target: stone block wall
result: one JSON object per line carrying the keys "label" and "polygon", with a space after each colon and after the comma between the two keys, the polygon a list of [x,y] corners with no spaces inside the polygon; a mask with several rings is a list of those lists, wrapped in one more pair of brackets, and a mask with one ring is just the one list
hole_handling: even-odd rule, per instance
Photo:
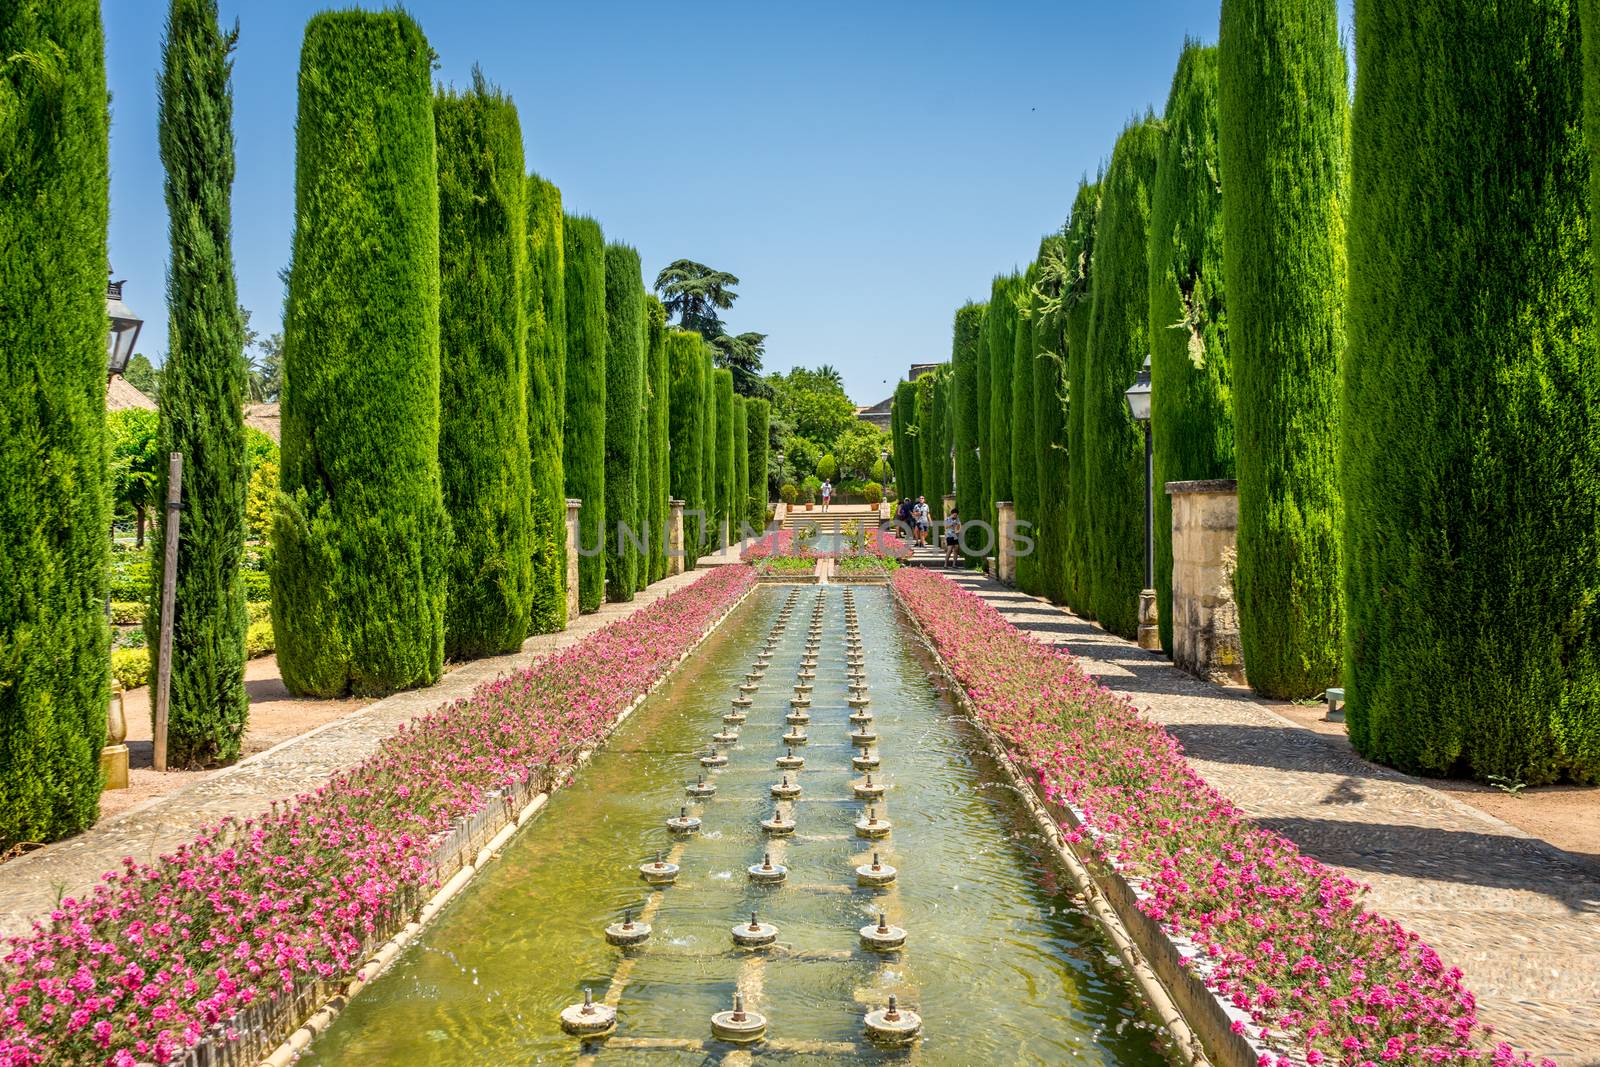
{"label": "stone block wall", "polygon": [[1164,490],[1172,497],[1173,591],[1173,661],[1184,670],[1217,684],[1245,684],[1245,672],[1232,584],[1235,565],[1238,518],[1237,482],[1230,480],[1168,482]]}

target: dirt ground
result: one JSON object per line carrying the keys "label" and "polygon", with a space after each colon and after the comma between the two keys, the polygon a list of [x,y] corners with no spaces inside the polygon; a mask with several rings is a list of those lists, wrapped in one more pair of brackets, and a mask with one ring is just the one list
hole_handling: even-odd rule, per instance
{"label": "dirt ground", "polygon": [[[241,759],[258,753],[359,710],[372,702],[366,699],[327,700],[291,698],[280,677],[275,656],[266,656],[247,662],[245,678],[251,709]],[[153,753],[149,688],[145,687],[125,693],[124,704],[128,728],[127,741],[130,751],[129,789],[104,791],[101,800],[101,819],[124,812],[149,799],[168,793],[212,774],[212,770],[156,772],[152,767]]]}
{"label": "dirt ground", "polygon": [[[1600,787],[1548,786],[1526,789],[1514,796],[1494,787],[1458,780],[1425,779],[1426,784],[1456,799],[1566,851],[1600,865]],[[1348,748],[1344,724],[1324,722],[1325,705],[1301,706],[1292,703],[1261,700],[1276,712]]]}

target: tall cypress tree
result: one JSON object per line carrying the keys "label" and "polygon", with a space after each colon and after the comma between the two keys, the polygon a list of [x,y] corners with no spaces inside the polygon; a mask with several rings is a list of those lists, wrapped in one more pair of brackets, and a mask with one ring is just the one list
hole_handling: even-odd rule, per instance
{"label": "tall cypress tree", "polygon": [[715,368],[709,346],[702,344],[701,353],[703,385],[702,446],[701,469],[702,495],[705,514],[702,532],[702,554],[716,552],[719,535],[718,510],[718,447],[717,400],[715,384]]}
{"label": "tall cypress tree", "polygon": [[1094,258],[1100,208],[1101,178],[1080,181],[1066,235],[1067,275],[1062,296],[1067,407],[1067,458],[1069,491],[1067,496],[1064,565],[1065,601],[1077,612],[1092,617],[1093,608],[1090,595],[1089,530],[1090,501],[1087,489],[1088,444],[1085,433],[1088,387],[1087,376],[1092,322]]}
{"label": "tall cypress tree", "polygon": [[979,372],[984,346],[984,321],[987,304],[969,302],[957,310],[954,320],[952,342],[953,400],[951,416],[954,429],[954,446],[956,453],[955,487],[958,513],[963,522],[981,517],[983,510],[983,488],[981,478],[981,455],[979,451]]}
{"label": "tall cypress tree", "polygon": [[938,371],[924,374],[918,377],[915,404],[917,432],[915,443],[917,451],[918,484],[915,495],[925,498],[930,506],[930,516],[937,505],[937,494],[932,487],[939,466],[937,453],[939,441],[938,427],[934,417],[934,398]]}
{"label": "tall cypress tree", "polygon": [[296,223],[284,326],[281,481],[283,491],[273,523],[273,619],[279,668],[291,692],[320,696],[374,695],[433,682],[441,672],[450,523],[443,509],[439,460],[439,213],[429,44],[416,23],[402,11],[320,13],[308,22],[302,52],[297,130]]}
{"label": "tall cypress tree", "polygon": [[604,600],[606,565],[606,441],[607,381],[606,248],[600,224],[591,218],[566,216],[563,223],[565,303],[567,329],[564,449],[565,496],[583,500],[579,515],[579,605],[581,613],[595,612]]}
{"label": "tall cypress tree", "polygon": [[647,503],[650,540],[647,584],[664,579],[667,571],[670,472],[669,465],[670,378],[666,345],[665,309],[655,296],[647,296],[648,343],[647,356],[647,380],[649,388],[649,488]]}
{"label": "tall cypress tree", "polygon": [[[242,414],[245,395],[244,345],[231,252],[231,195],[235,164],[232,126],[231,57],[238,31],[220,31],[215,0],[171,0],[163,47],[159,132],[171,246],[168,283],[169,353],[163,370],[159,454],[184,453],[183,508],[176,580],[168,738],[168,763],[183,768],[237,759],[249,715],[244,673],[247,619],[242,567],[248,470]],[[160,630],[160,565],[155,566],[145,633],[153,636]],[[150,546],[154,562],[164,558],[165,512]],[[166,500],[168,464],[160,463],[156,500]],[[151,641],[152,665],[159,662],[159,642]]]}
{"label": "tall cypress tree", "polygon": [[1034,364],[1038,361],[1033,329],[1038,310],[1033,290],[1038,280],[1038,264],[1033,262],[1025,271],[1017,294],[1018,314],[1015,327],[1012,367],[1011,470],[1017,518],[1029,524],[1023,533],[1035,541],[1034,550],[1020,555],[1016,562],[1016,584],[1025,592],[1036,594],[1042,591],[1042,573],[1036,533],[1041,527],[1036,434],[1033,390]]}
{"label": "tall cypress tree", "polygon": [[1290,698],[1314,695],[1336,679],[1339,670],[1342,600],[1340,584],[1341,498],[1337,476],[1339,367],[1344,344],[1346,190],[1348,142],[1348,81],[1335,0],[1224,0],[1221,10],[1218,102],[1222,173],[1228,192],[1223,204],[1225,288],[1228,294],[1239,495],[1238,565],[1235,580],[1244,663],[1251,684],[1266,696]]}
{"label": "tall cypress tree", "polygon": [[55,0],[51,4],[0,4],[0,170],[0,445],[0,696],[0,849],[18,841],[52,840],[88,827],[97,815],[100,790],[99,753],[106,736],[108,626],[106,621],[108,500],[106,480],[105,404],[107,333],[105,283],[108,206],[108,120],[103,41],[98,0]]}
{"label": "tall cypress tree", "polygon": [[1416,0],[1403,13],[1364,5],[1358,11],[1357,95],[1353,121],[1348,352],[1344,364],[1342,473],[1345,499],[1346,669],[1350,739],[1363,754],[1416,773],[1497,776],[1532,783],[1600,779],[1600,369],[1597,359],[1588,195],[1591,163],[1584,140],[1581,36],[1575,0],[1521,0],[1489,6],[1458,0]]}
{"label": "tall cypress tree", "polygon": [[736,531],[741,523],[747,523],[749,515],[749,452],[748,421],[745,398],[735,393],[732,398],[734,471],[730,497],[730,526]]}
{"label": "tall cypress tree", "polygon": [[441,91],[434,100],[440,205],[441,466],[445,504],[454,532],[446,607],[445,646],[448,657],[466,658],[518,650],[530,627],[533,577],[532,489],[528,435],[525,278],[527,247],[526,181],[520,125],[515,105],[474,71],[472,88],[467,92]]}
{"label": "tall cypress tree", "polygon": [[896,485],[900,497],[916,498],[920,482],[917,441],[915,432],[917,387],[915,382],[902,381],[898,383],[892,401],[892,427],[894,412],[899,416],[897,435],[894,440]]}
{"label": "tall cypress tree", "polygon": [[[997,504],[1002,501],[1014,501],[1011,474],[1012,385],[1016,327],[1018,319],[1017,299],[1022,287],[1021,275],[1013,273],[994,278],[985,322],[989,381],[990,424],[989,443],[984,450],[988,470],[984,481],[990,504],[989,522],[998,523]],[[1000,530],[995,526],[997,540]]]}
{"label": "tall cypress tree", "polygon": [[1034,298],[1033,338],[1036,352],[1031,388],[1034,407],[1035,469],[1038,488],[1037,527],[1033,532],[1040,569],[1040,593],[1058,604],[1066,600],[1066,536],[1070,490],[1067,459],[1064,340],[1064,292],[1070,276],[1063,233],[1049,235],[1041,242],[1039,254],[1040,271]]}
{"label": "tall cypress tree", "polygon": [[613,242],[605,248],[605,295],[607,328],[605,453],[606,545],[606,597],[613,602],[626,602],[634,596],[639,553],[627,535],[638,535],[640,529],[637,481],[646,335],[643,282],[638,252],[630,246]]}
{"label": "tall cypress tree", "polygon": [[921,433],[919,465],[923,481],[922,495],[926,496],[932,520],[939,522],[944,520],[944,495],[949,492],[951,462],[947,405],[950,373],[949,366],[944,366],[931,375],[930,395],[926,428]]}
{"label": "tall cypress tree", "polygon": [[670,329],[665,338],[671,380],[669,385],[670,419],[669,485],[672,497],[685,501],[684,533],[685,570],[691,567],[699,555],[704,539],[704,509],[703,478],[705,392],[703,344],[698,333]]}
{"label": "tall cypress tree", "polygon": [[717,368],[713,375],[713,390],[716,409],[716,493],[718,530],[726,523],[730,540],[737,535],[737,521],[733,508],[735,426],[733,419],[733,381],[731,369]]}
{"label": "tall cypress tree", "polygon": [[[990,363],[988,349],[990,304],[986,302],[981,305],[983,312],[978,320],[979,334],[976,341],[975,378],[976,419],[977,435],[974,444],[977,466],[976,484],[979,494],[976,509],[970,512],[963,511],[964,522],[993,522],[993,479],[991,461],[993,453],[991,429]],[[974,549],[983,549],[983,542],[967,540]],[[995,546],[991,543],[984,555],[995,551]],[[973,560],[981,566],[984,561],[981,557]]]}
{"label": "tall cypress tree", "polygon": [[1149,279],[1147,260],[1150,201],[1161,140],[1161,128],[1153,116],[1130,124],[1119,137],[1104,179],[1094,267],[1093,314],[1083,396],[1086,457],[1085,480],[1089,521],[1090,602],[1097,618],[1108,631],[1130,637],[1137,633],[1138,596],[1144,585],[1145,458],[1143,434],[1128,412],[1124,392],[1134,382],[1148,353]]}
{"label": "tall cypress tree", "polygon": [[1154,483],[1155,582],[1162,647],[1171,654],[1173,639],[1171,499],[1162,489],[1170,481],[1229,478],[1234,474],[1230,357],[1227,345],[1222,262],[1222,195],[1217,152],[1217,49],[1189,41],[1184,46],[1169,94],[1151,213],[1149,260],[1149,348],[1151,355]]}
{"label": "tall cypress tree", "polygon": [[771,405],[765,398],[749,398],[746,405],[749,460],[748,494],[749,500],[749,520],[753,528],[759,531],[764,529],[767,521],[768,481]]}
{"label": "tall cypress tree", "polygon": [[533,527],[530,633],[557,632],[566,628],[566,522],[564,456],[566,357],[566,333],[563,218],[559,188],[537,176],[530,176],[527,183],[526,357],[528,366],[527,402]]}

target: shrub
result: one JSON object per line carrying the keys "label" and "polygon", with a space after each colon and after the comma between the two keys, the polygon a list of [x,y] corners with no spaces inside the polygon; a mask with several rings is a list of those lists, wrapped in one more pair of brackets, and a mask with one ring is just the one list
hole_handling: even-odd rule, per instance
{"label": "shrub", "polygon": [[567,327],[565,298],[563,217],[560,190],[535,174],[527,179],[525,349],[528,374],[526,398],[530,460],[532,543],[532,579],[529,632],[549,633],[564,630],[567,623],[566,505],[564,444]]}
{"label": "shrub", "polygon": [[152,581],[152,570],[149,556],[145,553],[116,553],[112,558],[110,596],[113,601],[131,601],[141,604],[141,612],[148,610],[148,596]]}
{"label": "shrub", "polygon": [[1224,0],[1221,10],[1218,96],[1220,157],[1228,194],[1223,203],[1223,262],[1228,305],[1239,495],[1238,566],[1234,580],[1244,661],[1250,682],[1261,694],[1281,698],[1305,697],[1320,692],[1338,676],[1342,597],[1340,585],[1341,496],[1337,482],[1338,384],[1344,339],[1346,178],[1348,150],[1348,77],[1335,0]]}
{"label": "shrub", "polygon": [[875,481],[868,481],[863,488],[863,494],[868,505],[876,506],[881,503],[883,496],[883,489],[882,485]]}
{"label": "shrub", "polygon": [[275,460],[266,460],[253,468],[249,479],[245,507],[246,534],[248,542],[259,543],[266,541],[270,534],[271,524],[281,476],[279,463]]}
{"label": "shrub", "polygon": [[415,21],[400,11],[316,14],[307,25],[301,57],[296,169],[296,223],[285,313],[282,418],[282,486],[272,530],[274,620],[283,680],[293,693],[332,697],[349,691],[374,696],[436,681],[442,665],[446,563],[451,531],[442,503],[439,463],[439,216],[430,77],[431,49]]}
{"label": "shrub", "polygon": [[445,654],[454,659],[516,651],[530,630],[533,542],[527,400],[525,261],[527,254],[525,186],[521,132],[516,106],[475,71],[470,91],[441,90],[434,101],[439,178],[441,387],[440,458],[445,506],[455,535],[449,560],[445,623]]}
{"label": "shrub", "polygon": [[1150,220],[1148,345],[1151,356],[1153,445],[1155,582],[1162,647],[1172,653],[1173,635],[1171,497],[1160,488],[1172,481],[1230,478],[1234,475],[1230,358],[1227,340],[1222,263],[1222,193],[1217,156],[1217,50],[1190,41],[1181,53],[1168,99]]}
{"label": "shrub", "polygon": [[110,604],[111,623],[118,625],[142,625],[146,605],[143,601],[112,600]]}
{"label": "shrub", "polygon": [[832,453],[825,453],[818,461],[815,472],[819,479],[830,481],[836,480],[838,476],[838,464]]}
{"label": "shrub", "polygon": [[[0,850],[19,840],[47,841],[76,832],[95,820],[100,789],[99,751],[104,742],[109,634],[105,614],[109,523],[104,404],[106,360],[107,95],[98,0],[53,0],[49,3],[0,3],[0,289],[0,616]],[[142,599],[143,589],[117,599]]]}
{"label": "shrub", "polygon": [[815,475],[808,475],[802,481],[800,488],[801,503],[815,504],[821,483]]}
{"label": "shrub", "polygon": [[248,658],[255,658],[271,654],[275,651],[275,641],[270,621],[250,623],[247,631],[246,640],[246,654]]}
{"label": "shrub", "polygon": [[144,647],[117,649],[111,652],[111,677],[127,691],[148,685],[150,677],[151,659],[148,649]]}
{"label": "shrub", "polygon": [[270,602],[253,602],[246,605],[247,624],[252,627],[263,622],[271,622]]}
{"label": "shrub", "polygon": [[247,570],[242,573],[242,581],[247,604],[270,602],[271,597],[270,575],[264,571]]}
{"label": "shrub", "polygon": [[1086,457],[1084,491],[1088,501],[1090,604],[1100,623],[1111,632],[1129,637],[1136,633],[1138,596],[1144,585],[1144,544],[1145,471],[1143,434],[1128,412],[1124,393],[1137,376],[1148,352],[1148,210],[1161,136],[1158,121],[1150,116],[1123,129],[1102,184],[1094,267],[1092,336],[1086,361],[1083,400]]}
{"label": "shrub", "polygon": [[799,498],[799,489],[795,484],[787,482],[780,486],[779,495],[781,500],[792,507]]}
{"label": "shrub", "polygon": [[672,496],[685,502],[684,536],[685,570],[694,565],[705,539],[705,500],[703,486],[705,364],[702,339],[697,333],[671,329],[665,338],[671,378],[669,389],[670,410],[669,433],[671,439],[670,460],[670,487]]}
{"label": "shrub", "polygon": [[605,246],[605,304],[607,328],[605,366],[605,523],[602,528],[605,538],[606,598],[613,602],[631,601],[635,591],[639,553],[633,542],[621,530],[637,536],[640,529],[638,477],[641,408],[643,397],[646,330],[643,283],[638,252],[630,246],[614,242]]}
{"label": "shrub", "polygon": [[770,434],[771,404],[765,398],[749,398],[746,405],[747,419],[749,520],[758,529],[764,529],[767,522],[769,492]]}
{"label": "shrub", "polygon": [[979,445],[979,368],[983,359],[986,304],[968,302],[956,311],[954,318],[952,344],[953,401],[951,415],[956,456],[955,487],[958,513],[967,520],[982,516],[984,493],[981,477]]}
{"label": "shrub", "polygon": [[1062,295],[1064,329],[1066,394],[1068,398],[1066,431],[1069,492],[1067,499],[1064,574],[1066,601],[1077,612],[1092,618],[1092,604],[1090,599],[1089,524],[1090,503],[1087,488],[1088,447],[1085,435],[1085,404],[1078,401],[1087,394],[1088,353],[1092,321],[1093,264],[1100,205],[1101,183],[1080,181],[1066,233],[1067,274]]}
{"label": "shrub", "polygon": [[603,547],[607,517],[605,492],[607,392],[606,367],[607,332],[605,246],[601,225],[590,217],[565,216],[563,225],[564,295],[567,326],[564,447],[565,495],[584,501],[579,514],[579,607],[584,614],[597,610],[605,597],[606,558]]}
{"label": "shrub", "polygon": [[1341,457],[1345,514],[1345,672],[1350,740],[1364,755],[1412,772],[1496,776],[1531,783],[1600,780],[1600,567],[1600,442],[1591,430],[1600,384],[1594,349],[1594,265],[1590,245],[1580,37],[1570,0],[1466,8],[1419,0],[1402,15],[1361,6],[1358,19],[1357,104],[1353,119],[1348,352],[1344,361]]}

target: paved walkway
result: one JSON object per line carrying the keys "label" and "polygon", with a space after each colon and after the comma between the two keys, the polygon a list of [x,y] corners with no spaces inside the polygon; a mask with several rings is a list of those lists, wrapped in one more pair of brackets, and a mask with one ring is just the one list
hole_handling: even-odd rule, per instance
{"label": "paved walkway", "polygon": [[[643,609],[702,576],[700,569],[657,582],[628,603],[605,604],[595,613],[579,617],[565,632],[528,638],[518,653],[473,661],[454,667],[433,687],[396,694],[179,789],[100,822],[85,833],[0,864],[0,936],[26,931],[34,918],[51,909],[64,896],[80,896],[127,856],[150,862],[193,837],[199,827],[227,816],[250,817],[276,801],[315,789],[335,773],[366,758],[401,725],[439,705],[467,696],[480,684],[575,643],[604,626]],[[701,566],[738,562],[738,546],[701,561]]]}
{"label": "paved walkway", "polygon": [[1513,1045],[1569,1065],[1600,1065],[1600,868],[1476,810],[1419,780],[1365,762],[1333,739],[1302,728],[1238,691],[1211,686],[1175,668],[1168,661],[1061,609],[971,572],[952,573],[951,577],[1041,640],[1068,645],[1087,672],[1128,697],[1181,741],[1200,773],[1260,823],[1293,840],[1301,849],[1371,885],[1369,907],[1402,923],[1436,948],[1446,963],[1462,967],[1485,1021]]}

